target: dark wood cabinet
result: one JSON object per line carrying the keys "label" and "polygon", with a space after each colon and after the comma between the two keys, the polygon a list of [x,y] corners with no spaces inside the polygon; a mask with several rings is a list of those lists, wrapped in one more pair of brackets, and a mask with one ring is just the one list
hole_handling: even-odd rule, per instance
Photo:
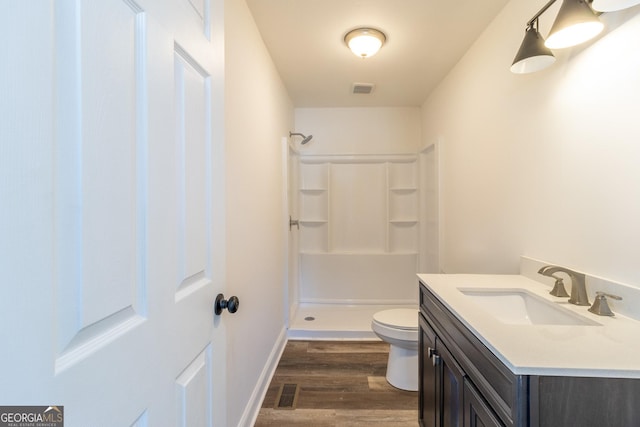
{"label": "dark wood cabinet", "polygon": [[[522,378],[513,374],[490,352],[425,288],[421,286],[420,343],[420,424],[424,427],[463,427],[467,421],[492,419],[487,414],[498,420],[503,420],[501,425],[507,426],[524,425],[512,422],[526,415],[526,411],[519,411],[517,405],[525,399],[518,400],[518,396],[526,392],[526,384],[522,383]],[[466,392],[467,401],[465,401],[465,381],[475,387],[476,395]],[[472,395],[476,397],[470,405],[468,402]]]}
{"label": "dark wood cabinet", "polygon": [[424,427],[463,427],[463,395],[464,373],[456,361],[440,339],[438,340],[433,330],[421,314],[420,319],[420,347],[425,349],[421,354],[419,365],[421,380],[420,388],[421,392],[419,411],[420,424]]}
{"label": "dark wood cabinet", "polygon": [[464,383],[464,409],[463,411],[465,415],[464,427],[504,427],[504,425],[497,417],[470,381],[467,378]]}
{"label": "dark wood cabinet", "polygon": [[419,422],[422,427],[436,427],[436,408],[440,405],[437,403],[436,386],[437,382],[436,373],[437,368],[433,361],[433,357],[436,346],[436,338],[435,333],[421,314],[419,317],[419,325],[420,329],[419,340],[420,355],[419,360],[419,374],[420,378],[419,387],[420,392],[419,407]]}
{"label": "dark wood cabinet", "polygon": [[606,427],[623,427],[640,426],[640,379],[622,378],[517,375],[512,372],[421,283],[420,287],[419,346],[420,351],[419,366],[420,383],[419,396],[419,422],[422,427],[556,427],[562,426]]}
{"label": "dark wood cabinet", "polygon": [[437,371],[439,375],[438,388],[441,392],[440,401],[440,423],[436,425],[444,427],[463,427],[464,415],[463,395],[465,374],[454,358],[441,341],[437,342],[435,358],[436,362]]}

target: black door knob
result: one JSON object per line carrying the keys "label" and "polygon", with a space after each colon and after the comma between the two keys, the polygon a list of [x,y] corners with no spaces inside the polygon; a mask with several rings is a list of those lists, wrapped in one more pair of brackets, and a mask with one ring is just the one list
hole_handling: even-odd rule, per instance
{"label": "black door knob", "polygon": [[227,309],[230,313],[234,313],[238,310],[239,306],[239,301],[238,297],[234,296],[231,297],[227,300],[224,299],[224,295],[221,293],[216,296],[214,307],[214,311],[216,315],[220,315],[224,309]]}

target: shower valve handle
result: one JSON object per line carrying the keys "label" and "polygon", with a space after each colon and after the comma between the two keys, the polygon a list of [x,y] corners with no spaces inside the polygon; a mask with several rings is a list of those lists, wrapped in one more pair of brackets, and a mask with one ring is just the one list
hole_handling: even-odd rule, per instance
{"label": "shower valve handle", "polygon": [[295,226],[296,226],[299,231],[300,226],[299,225],[299,220],[294,220],[290,215],[289,219],[289,223],[290,231],[294,225]]}

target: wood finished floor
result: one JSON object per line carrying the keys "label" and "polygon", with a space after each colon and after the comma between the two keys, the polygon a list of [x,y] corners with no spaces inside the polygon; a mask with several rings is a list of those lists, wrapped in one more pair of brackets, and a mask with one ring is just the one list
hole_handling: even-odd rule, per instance
{"label": "wood finished floor", "polygon": [[[356,426],[418,427],[418,399],[417,392],[402,391],[393,387],[386,382],[385,376],[389,345],[382,342],[302,341],[288,341],[264,400],[255,427],[273,426],[346,427]],[[295,409],[284,409],[276,408],[280,402],[279,393],[283,384],[298,384],[298,392]]]}

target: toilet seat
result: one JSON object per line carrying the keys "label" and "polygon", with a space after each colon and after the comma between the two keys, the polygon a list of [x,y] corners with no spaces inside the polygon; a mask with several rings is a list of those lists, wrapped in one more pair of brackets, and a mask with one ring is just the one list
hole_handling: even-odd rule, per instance
{"label": "toilet seat", "polygon": [[392,328],[404,330],[418,330],[418,315],[419,311],[416,309],[392,309],[388,310],[385,310],[378,312],[373,315],[373,320],[380,325]]}

